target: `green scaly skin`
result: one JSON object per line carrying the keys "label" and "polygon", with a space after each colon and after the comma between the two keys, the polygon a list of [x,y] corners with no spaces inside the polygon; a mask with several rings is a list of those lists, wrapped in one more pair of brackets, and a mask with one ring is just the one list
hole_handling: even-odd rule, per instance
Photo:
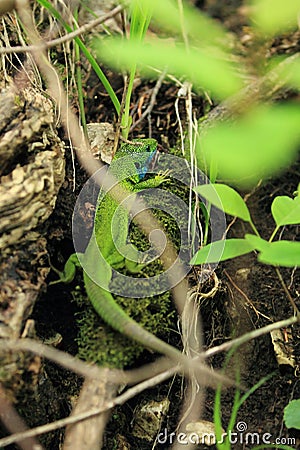
{"label": "green scaly skin", "polygon": [[[81,257],[84,267],[88,268],[88,272],[96,270],[96,277],[101,280],[102,287],[98,286],[84,271],[84,283],[87,294],[95,310],[104,321],[117,331],[136,341],[142,345],[166,356],[178,364],[182,364],[186,373],[191,369],[201,372],[201,379],[204,374],[207,384],[214,385],[218,381],[224,381],[224,377],[215,373],[199,362],[193,363],[177,349],[169,345],[141,327],[138,323],[131,319],[115,301],[109,290],[109,285],[112,275],[111,268],[118,269],[125,268],[132,273],[140,272],[144,265],[136,263],[127,259],[117,251],[116,246],[125,250],[121,253],[137,251],[132,244],[127,244],[129,219],[127,210],[120,208],[116,211],[118,204],[111,196],[106,195],[97,209],[95,219],[93,233],[85,252]],[[113,163],[122,156],[140,152],[151,152],[156,150],[157,142],[153,139],[144,139],[135,144],[122,144],[114,158],[110,167],[111,173],[119,180],[130,169],[132,174],[132,161],[125,166]],[[136,176],[132,176],[128,179],[119,181],[123,188],[131,192],[136,193],[143,189],[157,187],[167,179],[165,174],[158,174],[152,179],[141,182],[137,172]],[[76,268],[81,266],[76,253],[69,257],[62,272],[55,270],[59,277],[56,282],[69,283],[75,278]],[[112,217],[117,213],[118,233],[113,241],[111,231]],[[107,264],[103,264],[99,258],[98,246]],[[96,266],[95,261],[99,261]]]}

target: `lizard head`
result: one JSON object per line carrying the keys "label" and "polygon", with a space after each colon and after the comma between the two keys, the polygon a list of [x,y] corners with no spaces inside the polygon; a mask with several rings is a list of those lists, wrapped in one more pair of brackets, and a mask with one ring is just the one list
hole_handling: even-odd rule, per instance
{"label": "lizard head", "polygon": [[122,143],[120,148],[118,152],[116,153],[115,158],[118,158],[129,155],[133,157],[134,163],[136,167],[139,180],[143,179],[150,167],[154,160],[157,150],[157,140],[150,138],[145,139],[136,139],[129,143]]}

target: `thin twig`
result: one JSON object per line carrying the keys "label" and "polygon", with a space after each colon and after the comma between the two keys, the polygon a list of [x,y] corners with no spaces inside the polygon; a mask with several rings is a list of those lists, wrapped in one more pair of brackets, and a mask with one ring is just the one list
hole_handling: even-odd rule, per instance
{"label": "thin twig", "polygon": [[120,105],[120,110],[117,123],[116,126],[116,130],[114,140],[114,144],[112,156],[113,158],[118,148],[120,138],[121,140],[122,138],[121,130],[122,124],[122,119],[124,111],[125,104],[127,92],[128,91],[129,77],[126,73],[123,77],[124,81],[124,85],[121,102]]}
{"label": "thin twig", "polygon": [[288,289],[284,281],[280,271],[278,267],[275,266],[275,270],[281,284],[284,291],[294,310],[294,314],[299,318],[300,318],[300,314],[299,310]]}
{"label": "thin twig", "polygon": [[131,126],[130,131],[131,133],[135,127],[144,120],[145,117],[151,113],[155,104],[156,98],[159,91],[162,85],[162,84],[167,72],[167,69],[164,69],[164,70],[160,75],[153,90],[151,95],[149,104],[146,109],[137,121]]}
{"label": "thin twig", "polygon": [[254,305],[253,303],[247,295],[233,280],[226,270],[223,270],[224,273],[230,282],[233,286],[241,295],[252,308],[258,317],[260,315],[270,321],[272,320],[267,316],[259,311]]}
{"label": "thin twig", "polygon": [[[11,351],[17,352],[21,351],[30,352],[42,357],[46,358],[56,363],[62,367],[73,372],[82,377],[85,377],[97,379],[102,379],[103,373],[101,368],[96,365],[92,366],[69,354],[44,344],[33,339],[25,338],[23,339],[12,340],[2,339],[0,341],[0,353]],[[116,377],[114,381],[119,382],[124,381],[125,372],[118,370],[114,371]]]}
{"label": "thin twig", "polygon": [[274,330],[287,327],[296,323],[300,321],[298,317],[293,317],[268,325],[260,329],[254,330],[239,337],[230,341],[220,345],[221,346],[214,347],[206,351],[199,356],[205,357],[203,358],[208,358],[218,353],[222,352],[227,351],[235,347],[238,347],[249,341],[269,333]]}
{"label": "thin twig", "polygon": [[[0,342],[0,352],[8,352],[12,351],[17,352],[21,351],[34,353],[39,356],[50,360],[64,368],[73,372],[82,377],[98,380],[102,380],[103,376],[103,368],[83,362],[80,359],[62,351],[32,339],[26,338],[13,340],[1,339]],[[161,357],[153,363],[147,364],[137,369],[125,371],[116,369],[111,370],[110,377],[110,382],[118,384],[134,384],[142,381],[154,376],[163,371],[169,369],[172,364],[170,360],[164,357]]]}
{"label": "thin twig", "polygon": [[169,378],[175,374],[178,368],[174,367],[167,371],[137,385],[129,389],[123,394],[111,401],[107,402],[102,406],[86,412],[55,421],[51,423],[36,427],[30,430],[22,432],[0,439],[0,447],[4,447],[11,444],[28,438],[46,433],[78,422],[92,418],[109,410],[116,406],[124,403],[138,394],[151,387],[153,387]]}
{"label": "thin twig", "polygon": [[98,25],[105,22],[109,19],[115,16],[121,12],[124,8],[124,6],[118,6],[110,12],[80,27],[74,31],[63,36],[59,38],[46,42],[42,42],[37,45],[24,46],[20,46],[0,48],[0,54],[22,53],[39,51],[41,48],[46,49],[56,46],[71,40],[80,35],[95,28]]}

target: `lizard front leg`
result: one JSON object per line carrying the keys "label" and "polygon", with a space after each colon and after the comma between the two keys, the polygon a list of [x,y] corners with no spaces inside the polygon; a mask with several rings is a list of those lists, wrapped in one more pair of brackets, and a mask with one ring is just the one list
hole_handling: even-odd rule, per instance
{"label": "lizard front leg", "polygon": [[169,181],[169,176],[171,172],[170,170],[166,170],[166,171],[158,173],[154,178],[146,179],[148,180],[143,180],[139,182],[134,184],[131,189],[135,192],[138,192],[144,189],[153,188],[155,188],[159,186],[163,183],[167,181]]}
{"label": "lizard front leg", "polygon": [[61,272],[57,269],[50,263],[51,269],[59,276],[59,280],[52,281],[49,283],[50,285],[57,284],[62,282],[67,284],[72,282],[75,277],[76,273],[76,269],[81,266],[80,261],[79,263],[78,255],[74,252],[68,259],[65,264],[64,268]]}

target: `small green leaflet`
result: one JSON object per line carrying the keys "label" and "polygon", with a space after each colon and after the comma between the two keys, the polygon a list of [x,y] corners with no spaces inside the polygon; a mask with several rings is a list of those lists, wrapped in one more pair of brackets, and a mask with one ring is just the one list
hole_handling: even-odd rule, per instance
{"label": "small green leaflet", "polygon": [[195,265],[207,263],[216,263],[220,261],[223,261],[237,257],[250,252],[255,248],[251,243],[244,239],[228,239],[226,240],[221,240],[213,242],[204,247],[197,252],[193,257],[190,264]]}
{"label": "small green leaflet", "polygon": [[250,234],[246,234],[245,238],[249,243],[254,248],[260,252],[258,256],[258,260],[263,263],[288,267],[300,266],[300,242],[281,240],[283,241],[269,242],[257,236]]}
{"label": "small green leaflet", "polygon": [[246,254],[254,250],[259,250],[258,261],[263,263],[287,267],[291,267],[300,266],[300,242],[282,240],[275,242],[269,242],[255,235],[250,234],[246,234],[244,239],[231,239],[216,241],[200,249],[193,257],[190,264],[195,265],[207,263],[216,263],[220,261],[224,261],[230,259]]}
{"label": "small green leaflet", "polygon": [[259,251],[262,251],[268,248],[270,244],[269,242],[265,240],[258,236],[251,234],[246,234],[245,237],[246,241],[250,243],[249,244],[253,246],[253,248]]}
{"label": "small green leaflet", "polygon": [[300,199],[298,195],[295,199],[293,199],[287,196],[277,196],[274,200],[271,207],[272,214],[277,226],[289,225],[296,224],[300,224]]}
{"label": "small green leaflet", "polygon": [[227,214],[237,217],[247,222],[251,221],[250,214],[246,204],[240,195],[233,189],[227,185],[223,184],[210,183],[205,185],[195,187],[194,191],[198,193],[202,196],[212,204],[222,210]]}
{"label": "small green leaflet", "polygon": [[262,249],[261,253],[258,256],[258,260],[266,264],[270,264],[282,266],[287,267],[291,267],[300,266],[300,242],[282,240],[280,241],[270,243],[266,248]]}
{"label": "small green leaflet", "polygon": [[300,399],[295,399],[297,400],[292,400],[284,409],[284,421],[287,428],[294,428],[300,430]]}

